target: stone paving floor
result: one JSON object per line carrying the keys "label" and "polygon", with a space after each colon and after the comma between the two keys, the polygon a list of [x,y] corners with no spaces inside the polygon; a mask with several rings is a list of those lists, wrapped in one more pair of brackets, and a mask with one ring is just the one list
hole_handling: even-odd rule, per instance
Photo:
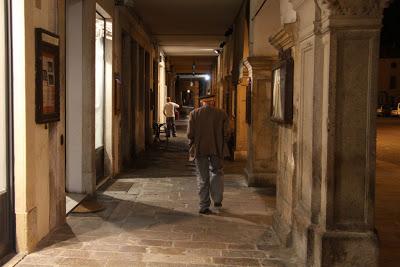
{"label": "stone paving floor", "polygon": [[177,138],[166,144],[154,148],[137,161],[136,166],[119,177],[106,184],[98,193],[98,199],[106,208],[103,212],[88,214],[72,214],[67,217],[67,224],[56,230],[40,244],[38,251],[27,256],[18,266],[196,266],[266,266],[287,267],[297,266],[295,257],[291,251],[281,248],[271,228],[271,219],[275,204],[275,191],[264,188],[248,188],[241,172],[244,164],[226,162],[225,191],[222,211],[209,215],[198,215],[198,201],[194,166],[187,161],[186,142],[182,130]]}

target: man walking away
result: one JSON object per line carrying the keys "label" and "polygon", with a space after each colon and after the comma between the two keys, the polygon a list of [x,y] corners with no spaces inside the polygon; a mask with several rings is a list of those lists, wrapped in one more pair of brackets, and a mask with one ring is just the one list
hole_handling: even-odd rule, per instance
{"label": "man walking away", "polygon": [[[200,199],[200,205],[199,214],[211,214],[210,206],[212,198],[214,206],[217,210],[222,207],[224,185],[223,176],[223,159],[229,152],[226,143],[229,137],[229,122],[226,113],[222,110],[214,107],[215,104],[213,100],[205,101],[205,99],[201,100],[202,107],[190,112],[187,134],[189,140],[190,150],[190,160],[195,160],[198,176],[198,192]],[[211,172],[211,180],[210,177],[210,170]]]}
{"label": "man walking away", "polygon": [[169,137],[170,135],[171,130],[172,132],[173,137],[176,137],[175,115],[175,108],[179,108],[180,106],[177,104],[173,102],[172,102],[170,97],[167,97],[167,102],[164,106],[164,108],[163,112],[166,117],[167,129],[167,131],[166,136]]}

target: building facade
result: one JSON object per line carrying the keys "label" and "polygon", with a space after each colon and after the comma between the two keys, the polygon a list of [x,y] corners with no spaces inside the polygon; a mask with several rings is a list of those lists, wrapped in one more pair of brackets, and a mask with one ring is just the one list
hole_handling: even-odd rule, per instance
{"label": "building facade", "polygon": [[[249,186],[267,186],[276,188],[276,208],[273,227],[283,245],[294,249],[305,266],[377,266],[378,242],[374,226],[375,157],[376,134],[375,116],[379,90],[398,90],[397,70],[400,62],[379,61],[379,37],[385,1],[375,0],[340,1],[328,0],[248,0],[243,2],[232,24],[232,29],[224,35],[221,53],[197,73],[210,75],[211,85],[207,94],[216,95],[218,106],[227,112],[233,132],[234,159],[246,161],[245,175]],[[64,1],[42,0],[12,0],[1,6],[0,18],[9,18],[1,21],[0,50],[3,62],[0,67],[1,93],[0,132],[0,176],[0,205],[0,220],[11,227],[0,226],[0,256],[13,249],[23,253],[32,252],[40,240],[66,221],[66,196],[70,193],[93,195],[106,179],[117,175],[130,166],[152,142],[152,123],[163,120],[162,109],[166,96],[177,95],[176,80],[178,73],[191,73],[194,54],[189,63],[176,64],[160,46],[152,32],[126,1],[100,0],[68,0]],[[54,35],[55,45],[59,47],[59,64],[54,73],[58,77],[60,120],[38,124],[35,117],[37,110],[37,39],[35,31],[38,27]],[[293,64],[292,87],[281,87],[279,95],[275,92],[277,72],[289,59]],[[291,101],[279,102],[292,107],[292,113],[286,120],[276,122],[272,111],[277,108],[277,100],[285,92]],[[378,65],[383,64],[394,73],[389,79],[379,76]]]}
{"label": "building facade", "polygon": [[381,58],[379,62],[379,83],[378,88],[379,92],[378,99],[378,105],[389,105],[393,107],[400,102],[400,86],[399,84],[400,72],[398,67],[400,63],[400,59],[396,58]]}

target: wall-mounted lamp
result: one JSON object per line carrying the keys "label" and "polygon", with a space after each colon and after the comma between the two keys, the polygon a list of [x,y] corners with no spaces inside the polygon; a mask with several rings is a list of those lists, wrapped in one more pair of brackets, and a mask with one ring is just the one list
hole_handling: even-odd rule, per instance
{"label": "wall-mounted lamp", "polygon": [[214,53],[217,54],[221,54],[222,50],[221,52],[221,49],[214,49]]}
{"label": "wall-mounted lamp", "polygon": [[192,67],[192,73],[194,77],[196,73],[195,68],[196,70],[196,64],[197,63],[193,62]]}
{"label": "wall-mounted lamp", "polygon": [[225,32],[224,36],[226,37],[230,36],[233,32],[233,26],[232,26]]}

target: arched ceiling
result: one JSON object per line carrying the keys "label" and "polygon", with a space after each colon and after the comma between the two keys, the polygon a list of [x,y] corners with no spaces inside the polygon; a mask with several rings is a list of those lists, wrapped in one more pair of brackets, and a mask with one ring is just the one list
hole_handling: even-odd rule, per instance
{"label": "arched ceiling", "polygon": [[140,17],[159,43],[166,54],[175,56],[188,55],[213,55],[214,51],[224,39],[224,34],[229,27],[233,24],[235,18],[239,11],[242,4],[243,0],[134,0],[134,11]]}

